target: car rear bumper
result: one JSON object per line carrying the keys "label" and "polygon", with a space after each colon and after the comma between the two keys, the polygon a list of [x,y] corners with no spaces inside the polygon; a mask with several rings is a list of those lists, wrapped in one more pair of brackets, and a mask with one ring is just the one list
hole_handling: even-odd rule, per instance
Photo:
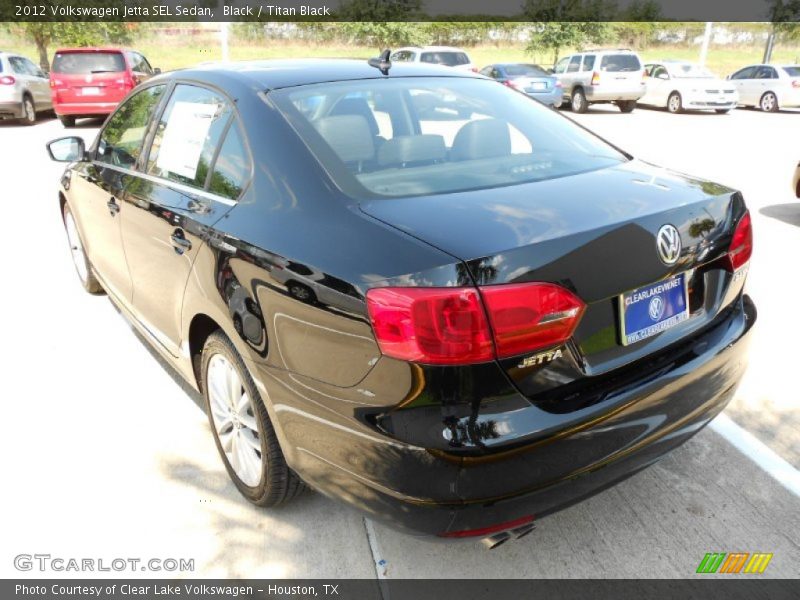
{"label": "car rear bumper", "polygon": [[616,89],[612,88],[594,87],[588,86],[584,88],[585,96],[589,102],[603,102],[626,101],[635,101],[643,97],[646,91],[645,86],[641,85],[636,87],[629,87]]}
{"label": "car rear bumper", "polygon": [[87,102],[83,103],[59,103],[54,105],[54,109],[57,115],[61,116],[104,115],[109,114],[115,110],[120,102],[98,102],[92,103]]}
{"label": "car rear bumper", "polygon": [[12,102],[0,102],[0,119],[19,118],[23,117],[22,101],[14,101]]}
{"label": "car rear bumper", "polygon": [[[700,333],[663,352],[659,360],[642,365],[642,378],[619,389],[610,388],[607,397],[577,422],[574,414],[557,415],[565,425],[508,445],[474,446],[468,452],[426,447],[402,441],[413,427],[442,435],[453,410],[445,404],[420,406],[418,415],[399,420],[392,437],[370,425],[369,411],[354,407],[350,420],[312,400],[311,388],[285,372],[263,370],[256,379],[268,382],[272,414],[289,465],[312,487],[332,497],[345,500],[390,525],[422,535],[440,535],[485,528],[531,516],[540,518],[599,492],[646,467],[693,436],[728,404],[746,367],[747,335],[756,318],[755,308],[747,296],[740,296],[721,316]],[[500,410],[511,399],[484,396],[474,405],[487,412]],[[531,420],[522,413],[540,410],[529,403],[516,409],[520,424]],[[474,422],[476,431],[486,425]]]}
{"label": "car rear bumper", "polygon": [[529,97],[533,98],[546,105],[552,106],[557,108],[562,104],[563,92],[561,88],[553,88],[553,90],[541,92],[525,92]]}

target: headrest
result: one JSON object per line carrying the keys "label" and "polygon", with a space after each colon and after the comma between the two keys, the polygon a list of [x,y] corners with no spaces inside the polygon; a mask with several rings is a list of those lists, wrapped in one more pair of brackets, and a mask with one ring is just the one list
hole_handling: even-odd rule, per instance
{"label": "headrest", "polygon": [[422,135],[400,136],[392,138],[381,145],[378,150],[378,162],[379,166],[400,165],[407,163],[428,162],[446,159],[446,148],[443,137],[439,135],[424,134]]}
{"label": "headrest", "polygon": [[452,160],[471,160],[511,155],[511,142],[508,122],[498,119],[482,119],[469,122],[459,130],[454,140],[451,153]]}
{"label": "headrest", "polygon": [[319,133],[332,148],[343,162],[356,162],[374,159],[375,150],[374,145],[374,137],[370,131],[367,121],[363,116],[355,115],[326,116],[313,122]]}

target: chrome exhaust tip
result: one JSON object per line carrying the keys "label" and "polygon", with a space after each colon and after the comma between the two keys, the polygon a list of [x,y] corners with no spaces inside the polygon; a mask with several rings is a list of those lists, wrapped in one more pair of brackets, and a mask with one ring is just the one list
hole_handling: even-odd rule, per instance
{"label": "chrome exhaust tip", "polygon": [[536,527],[535,523],[530,523],[511,530],[511,534],[517,539],[521,539],[531,533]]}
{"label": "chrome exhaust tip", "polygon": [[494,549],[498,547],[506,542],[511,539],[511,535],[507,532],[502,532],[483,538],[481,541],[484,547],[490,550]]}

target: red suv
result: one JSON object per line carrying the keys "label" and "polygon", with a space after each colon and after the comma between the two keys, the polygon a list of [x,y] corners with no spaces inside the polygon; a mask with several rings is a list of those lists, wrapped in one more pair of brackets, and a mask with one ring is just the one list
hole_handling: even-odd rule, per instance
{"label": "red suv", "polygon": [[137,51],[115,48],[71,48],[59,50],[55,53],[50,74],[50,85],[54,110],[65,127],[73,127],[77,117],[95,117],[104,116],[112,112],[123,98],[139,83],[160,72],[160,69],[153,69],[145,57]]}

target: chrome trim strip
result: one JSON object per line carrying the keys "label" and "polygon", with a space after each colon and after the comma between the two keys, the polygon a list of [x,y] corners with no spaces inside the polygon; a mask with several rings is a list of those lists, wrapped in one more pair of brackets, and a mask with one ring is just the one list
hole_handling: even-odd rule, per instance
{"label": "chrome trim strip", "polygon": [[97,166],[103,168],[107,168],[128,175],[141,178],[154,183],[165,186],[189,196],[199,197],[215,201],[228,206],[235,206],[237,201],[222,197],[204,190],[198,189],[166,179],[141,172],[93,160],[92,163]]}

